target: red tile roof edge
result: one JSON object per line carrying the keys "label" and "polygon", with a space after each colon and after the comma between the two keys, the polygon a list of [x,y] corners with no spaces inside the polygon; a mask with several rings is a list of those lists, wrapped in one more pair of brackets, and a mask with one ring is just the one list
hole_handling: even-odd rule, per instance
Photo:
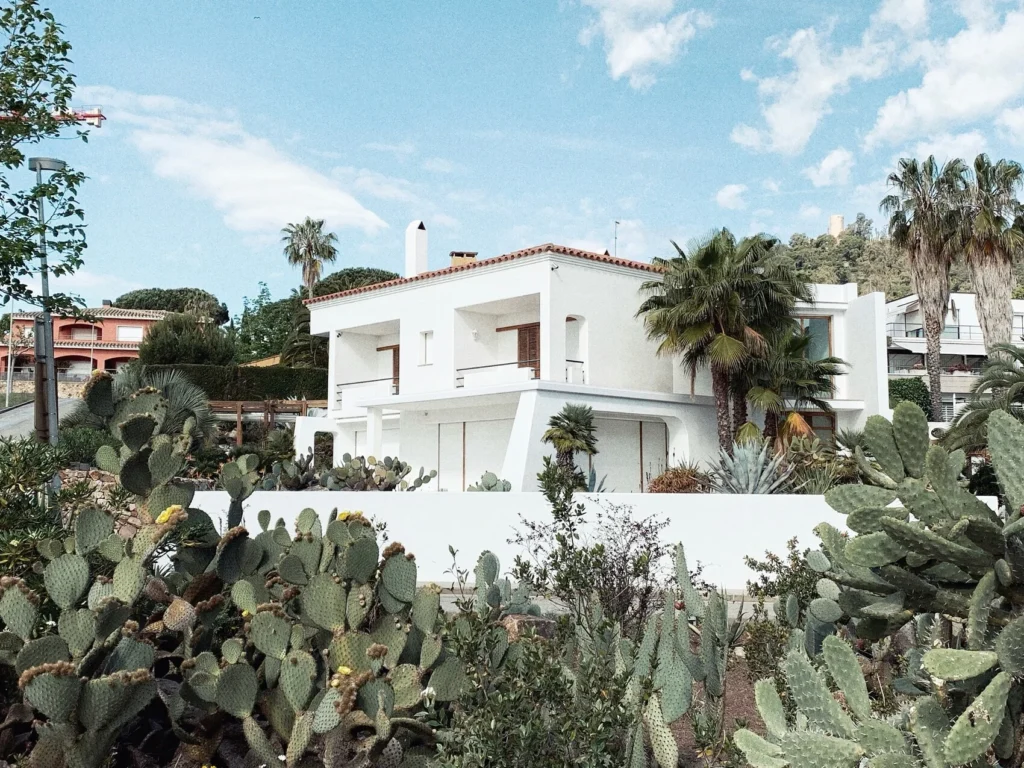
{"label": "red tile roof edge", "polygon": [[306,306],[330,300],[406,284],[445,275],[453,274],[548,252],[560,255],[570,256],[608,264],[650,272],[661,272],[660,268],[652,264],[624,259],[570,247],[548,243],[465,264],[422,273],[413,277],[405,277],[304,300]]}

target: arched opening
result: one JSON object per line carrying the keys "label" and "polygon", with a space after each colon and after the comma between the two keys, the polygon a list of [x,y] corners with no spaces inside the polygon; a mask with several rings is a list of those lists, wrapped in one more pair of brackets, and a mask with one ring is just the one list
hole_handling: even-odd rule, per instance
{"label": "arched opening", "polygon": [[586,319],[579,315],[568,315],[565,321],[566,383],[587,384],[588,344],[588,325]]}
{"label": "arched opening", "polygon": [[73,323],[75,324],[63,325],[58,332],[58,340],[95,341],[99,341],[103,339],[102,329],[96,326],[84,323]]}
{"label": "arched opening", "polygon": [[89,378],[93,370],[94,362],[90,356],[86,355],[66,355],[55,359],[55,365],[58,381],[84,381]]}
{"label": "arched opening", "polygon": [[103,362],[103,370],[107,371],[114,374],[124,366],[133,362],[138,358],[130,357],[112,357]]}

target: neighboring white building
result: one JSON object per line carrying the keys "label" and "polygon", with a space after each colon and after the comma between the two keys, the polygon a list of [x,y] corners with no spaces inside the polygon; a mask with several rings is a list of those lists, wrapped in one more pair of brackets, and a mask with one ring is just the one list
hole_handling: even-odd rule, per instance
{"label": "neighboring white building", "polygon": [[[658,356],[636,312],[642,300],[639,286],[661,274],[651,265],[547,243],[482,261],[467,253],[452,253],[455,266],[427,272],[427,234],[421,221],[407,229],[405,278],[310,300],[311,332],[330,338],[328,415],[297,420],[296,449],[308,453],[316,431],[335,434],[334,455],[390,455],[439,472],[429,490],[462,491],[488,470],[511,482],[513,490],[533,490],[548,447],[541,442],[549,419],[568,402],[585,403],[595,411],[599,452],[592,464],[611,491],[643,491],[649,478],[681,460],[707,460],[718,452],[709,376],[698,378],[692,396],[690,380],[676,360]],[[850,362],[850,374],[837,378],[833,416],[816,414],[812,423],[823,431],[860,426],[868,415],[888,410],[883,332],[884,300],[881,293],[858,297],[856,285],[815,285],[816,303],[799,311],[809,332],[818,337],[817,354],[833,354]]]}
{"label": "neighboring white building", "polygon": [[[950,421],[965,403],[986,358],[982,332],[975,305],[975,294],[952,293],[950,299],[941,346],[943,408],[942,421]],[[886,328],[889,378],[914,376],[928,380],[925,365],[926,342],[922,314],[917,294],[911,295],[886,304]],[[1013,343],[1024,344],[1024,301],[1013,300]]]}

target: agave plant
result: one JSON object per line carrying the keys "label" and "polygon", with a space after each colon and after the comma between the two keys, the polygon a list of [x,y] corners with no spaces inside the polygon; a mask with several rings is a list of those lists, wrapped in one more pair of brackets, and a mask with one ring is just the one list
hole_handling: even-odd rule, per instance
{"label": "agave plant", "polygon": [[786,487],[793,468],[786,465],[783,456],[773,454],[769,441],[734,443],[731,457],[726,449],[721,449],[717,463],[712,467],[713,485],[715,491],[719,493],[746,494],[766,494],[779,493]]}

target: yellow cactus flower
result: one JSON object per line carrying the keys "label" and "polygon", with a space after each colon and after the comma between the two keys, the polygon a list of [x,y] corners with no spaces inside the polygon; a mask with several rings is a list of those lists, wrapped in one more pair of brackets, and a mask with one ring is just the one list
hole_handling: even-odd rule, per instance
{"label": "yellow cactus flower", "polygon": [[155,521],[157,525],[162,525],[167,523],[172,516],[183,511],[183,507],[180,505],[171,505],[158,515]]}
{"label": "yellow cactus flower", "polygon": [[337,674],[345,676],[351,675],[353,671],[350,667],[342,665],[337,668]]}
{"label": "yellow cactus flower", "polygon": [[347,520],[351,516],[351,512],[347,510],[338,513],[337,519],[343,522]]}
{"label": "yellow cactus flower", "polygon": [[251,614],[248,610],[243,610],[241,614],[243,618],[248,618],[252,615]]}

